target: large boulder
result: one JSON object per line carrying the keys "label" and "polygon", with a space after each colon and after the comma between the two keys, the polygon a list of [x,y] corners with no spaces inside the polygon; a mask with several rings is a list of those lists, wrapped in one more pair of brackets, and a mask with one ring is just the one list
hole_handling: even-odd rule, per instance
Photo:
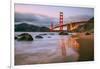
{"label": "large boulder", "polygon": [[16,35],[15,38],[14,36],[15,40],[17,39]]}
{"label": "large boulder", "polygon": [[85,35],[91,35],[91,33],[87,32],[86,31]]}
{"label": "large boulder", "polygon": [[17,40],[22,41],[33,41],[33,39],[31,35],[27,33],[23,33],[17,36]]}
{"label": "large boulder", "polygon": [[60,35],[69,35],[68,32],[63,32],[63,31],[58,34]]}

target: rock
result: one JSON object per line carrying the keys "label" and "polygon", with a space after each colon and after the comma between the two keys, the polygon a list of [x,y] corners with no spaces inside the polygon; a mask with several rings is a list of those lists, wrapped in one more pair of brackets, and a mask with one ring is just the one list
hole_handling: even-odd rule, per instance
{"label": "rock", "polygon": [[18,35],[17,40],[22,41],[33,41],[33,39],[31,35],[27,33],[23,33],[23,34]]}
{"label": "rock", "polygon": [[15,41],[17,39],[16,35],[15,37]]}
{"label": "rock", "polygon": [[51,38],[49,35],[48,38]]}
{"label": "rock", "polygon": [[40,35],[36,35],[38,36],[35,36],[35,38],[44,38]]}
{"label": "rock", "polygon": [[85,35],[90,35],[92,33],[86,32]]}
{"label": "rock", "polygon": [[66,32],[60,32],[59,35],[70,35]]}

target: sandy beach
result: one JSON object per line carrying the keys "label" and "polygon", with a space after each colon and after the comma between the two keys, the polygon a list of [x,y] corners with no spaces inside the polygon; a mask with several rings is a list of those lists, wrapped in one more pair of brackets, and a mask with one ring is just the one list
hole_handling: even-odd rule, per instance
{"label": "sandy beach", "polygon": [[85,33],[78,33],[78,34],[71,37],[76,38],[76,37],[79,38],[75,40],[79,43],[80,47],[79,52],[80,57],[79,55],[79,60],[77,61],[93,61],[94,59],[94,36],[93,35],[95,34],[85,35]]}

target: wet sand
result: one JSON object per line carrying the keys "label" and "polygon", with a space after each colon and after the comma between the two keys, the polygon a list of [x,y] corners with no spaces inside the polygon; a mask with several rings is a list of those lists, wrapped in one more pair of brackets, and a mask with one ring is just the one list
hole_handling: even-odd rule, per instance
{"label": "wet sand", "polygon": [[77,61],[93,61],[94,59],[94,38],[93,34],[89,35],[85,35],[84,33],[80,33],[78,34],[72,38],[77,37],[79,39],[75,40],[78,42],[80,46],[79,53],[80,57],[79,55],[79,60]]}
{"label": "wet sand", "polygon": [[[72,37],[71,38],[63,36],[60,36],[60,40],[56,39],[58,40],[53,40],[56,38],[51,39],[53,38],[48,38],[48,41],[46,38],[46,41],[42,40],[40,45],[40,40],[39,42],[40,46],[37,45],[37,40],[36,42],[32,44],[33,43],[29,43],[30,44],[26,45],[27,43],[25,42],[26,43],[22,43],[22,46],[18,45],[17,47],[16,45],[15,52],[15,65],[19,65],[34,64],[39,64],[52,63],[69,62],[84,61],[90,61],[94,60],[94,38],[93,34],[89,35],[85,35],[84,33],[77,33],[76,35],[72,35]],[[56,34],[55,36],[57,36]]]}
{"label": "wet sand", "polygon": [[[62,36],[60,35],[53,35],[53,36],[51,35],[45,35],[43,39],[35,39],[35,40],[31,42],[19,41],[15,41],[15,65],[20,65],[35,64],[40,64],[55,63],[69,62],[73,62],[77,61],[79,56],[77,51],[76,44],[75,40],[70,38],[72,37],[69,35]],[[50,38],[48,38],[48,36],[52,37]],[[75,41],[75,46],[74,44]],[[31,35],[33,35],[32,33]]]}

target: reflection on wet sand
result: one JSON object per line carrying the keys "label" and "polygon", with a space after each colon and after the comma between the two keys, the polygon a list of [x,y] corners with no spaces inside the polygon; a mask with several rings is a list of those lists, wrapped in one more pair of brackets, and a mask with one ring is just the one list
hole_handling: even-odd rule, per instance
{"label": "reflection on wet sand", "polygon": [[75,36],[78,37],[77,41],[80,45],[80,47],[79,52],[78,50],[80,57],[79,55],[79,60],[77,61],[93,61],[94,59],[94,34],[92,32],[91,35],[85,35],[85,33],[79,33]]}
{"label": "reflection on wet sand", "polygon": [[[75,40],[79,38],[75,38],[62,36],[61,37],[60,41],[59,39],[59,44],[61,48],[61,53],[63,60],[63,61],[67,61],[67,50],[71,48],[72,49],[76,52],[78,53],[78,51],[80,47],[79,43]],[[79,56],[79,55],[78,54],[78,56]],[[77,59],[78,61],[78,58]]]}
{"label": "reflection on wet sand", "polygon": [[73,48],[78,50],[80,47],[79,43],[75,40],[79,38],[71,38],[73,37],[69,38],[68,43],[71,45],[67,45]]}
{"label": "reflection on wet sand", "polygon": [[[79,35],[75,36],[70,35],[47,35],[43,36],[43,39],[35,39],[35,40],[31,42],[25,41],[27,42],[23,41],[16,41],[15,39],[15,65],[31,64],[36,64],[51,63],[66,62],[82,61],[89,60],[93,60],[93,58],[94,54],[93,56],[94,48],[93,43],[93,39],[92,37],[94,36],[88,35],[89,36],[83,35],[81,33],[80,37],[81,36],[80,38]],[[32,36],[33,37],[38,34],[40,33],[30,33]],[[52,38],[48,38],[48,36],[49,36]]]}

